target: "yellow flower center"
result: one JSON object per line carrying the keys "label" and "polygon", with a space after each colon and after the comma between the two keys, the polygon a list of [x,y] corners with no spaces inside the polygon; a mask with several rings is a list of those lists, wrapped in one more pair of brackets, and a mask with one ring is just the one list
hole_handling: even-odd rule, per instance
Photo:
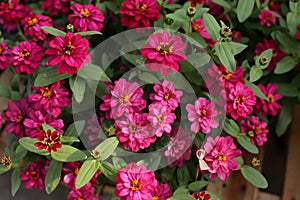
{"label": "yellow flower center", "polygon": [[233,74],[226,69],[222,72],[222,74],[221,75],[223,79],[224,79],[229,81]]}
{"label": "yellow flower center", "polygon": [[273,53],[272,54],[273,59],[275,57],[277,57],[278,53],[276,49],[274,48],[272,48]]}
{"label": "yellow flower center", "polygon": [[80,197],[75,200],[83,200],[85,199]]}
{"label": "yellow flower center", "polygon": [[196,31],[200,29],[202,27],[198,24],[194,24],[192,27],[193,30]]}
{"label": "yellow flower center", "polygon": [[137,179],[133,179],[131,182],[131,190],[134,191],[138,191],[141,187],[141,185]]}
{"label": "yellow flower center", "polygon": [[163,99],[164,97],[164,100],[168,101],[170,98],[170,93],[165,93]]}
{"label": "yellow flower center", "polygon": [[129,133],[131,134],[135,134],[139,127],[139,125],[138,127],[135,123],[134,125],[129,126]]}
{"label": "yellow flower center", "polygon": [[74,173],[77,177],[79,173],[79,168],[76,168],[74,171]]}
{"label": "yellow flower center", "polygon": [[204,117],[205,115],[206,117],[207,111],[206,109],[202,109],[201,112],[201,113]]}
{"label": "yellow flower center", "polygon": [[46,98],[50,99],[53,94],[51,90],[50,90],[47,86],[42,93],[42,96]]}
{"label": "yellow flower center", "polygon": [[69,41],[67,45],[68,46],[63,47],[63,54],[69,55],[70,56],[75,48],[70,41]]}
{"label": "yellow flower center", "polygon": [[239,96],[237,100],[237,104],[238,102],[240,104],[245,102],[246,98],[243,96]]}
{"label": "yellow flower center", "polygon": [[141,11],[143,11],[147,9],[147,5],[144,3],[141,5],[138,3],[136,4],[135,5],[136,10]]}
{"label": "yellow flower center", "polygon": [[88,9],[84,8],[83,7],[80,11],[80,12],[84,17],[88,17],[90,13]]}
{"label": "yellow flower center", "polygon": [[169,44],[171,43],[165,42],[160,42],[160,45],[156,47],[156,51],[158,51],[161,55],[165,55],[166,56],[168,54],[173,52],[173,45]]}
{"label": "yellow flower center", "polygon": [[227,157],[221,152],[219,152],[218,155],[217,159],[220,161],[227,161]]}
{"label": "yellow flower center", "polygon": [[272,94],[268,94],[267,97],[268,99],[268,103],[274,103],[275,100],[273,95]]}
{"label": "yellow flower center", "polygon": [[36,179],[40,178],[39,177],[39,173],[38,172],[34,170],[35,171],[31,171],[30,174],[30,178],[31,180]]}
{"label": "yellow flower center", "polygon": [[118,100],[120,104],[121,103],[128,103],[130,99],[130,97],[127,93],[126,95],[121,95]]}
{"label": "yellow flower center", "polygon": [[255,127],[256,133],[257,134],[261,134],[262,133],[262,129],[260,125],[259,125]]}
{"label": "yellow flower center", "polygon": [[16,121],[17,123],[22,121],[25,114],[21,113],[23,114],[18,115]]}
{"label": "yellow flower center", "polygon": [[3,156],[2,157],[0,161],[0,164],[7,167],[11,165],[11,160],[10,156],[5,155]]}
{"label": "yellow flower center", "polygon": [[0,46],[0,54],[4,53],[3,52],[3,50]]}
{"label": "yellow flower center", "polygon": [[155,117],[157,117],[159,122],[164,122],[166,120],[166,116],[161,115],[163,114],[159,114]]}
{"label": "yellow flower center", "polygon": [[29,26],[32,26],[38,23],[38,22],[37,18],[29,18],[28,23]]}
{"label": "yellow flower center", "polygon": [[19,57],[24,58],[28,58],[30,54],[30,52],[25,48],[20,52]]}
{"label": "yellow flower center", "polygon": [[153,195],[152,200],[159,200],[159,197],[158,196],[154,196]]}

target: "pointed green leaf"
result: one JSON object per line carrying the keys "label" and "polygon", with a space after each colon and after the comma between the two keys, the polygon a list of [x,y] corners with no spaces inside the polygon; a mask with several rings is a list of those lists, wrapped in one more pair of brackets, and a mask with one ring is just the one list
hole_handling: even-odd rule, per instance
{"label": "pointed green leaf", "polygon": [[21,185],[20,174],[20,169],[17,169],[13,171],[11,178],[11,196],[12,194],[13,198],[19,189]]}
{"label": "pointed green leaf", "polygon": [[263,72],[261,68],[255,65],[251,67],[250,72],[250,81],[253,82],[257,81],[258,80],[263,76]]}
{"label": "pointed green leaf", "polygon": [[292,103],[290,101],[286,100],[282,102],[282,108],[279,113],[277,122],[276,127],[276,132],[277,136],[282,136],[286,131],[292,120]]}
{"label": "pointed green leaf", "polygon": [[179,186],[183,186],[188,184],[187,183],[189,182],[189,171],[186,165],[185,165],[181,168],[177,168],[177,179]]}
{"label": "pointed green leaf", "polygon": [[6,86],[1,83],[0,84],[0,97],[3,97],[10,98],[10,92],[7,88]]}
{"label": "pointed green leaf", "polygon": [[75,184],[77,189],[81,188],[82,187],[88,183],[92,178],[99,168],[99,162],[91,157],[84,162],[79,171],[79,173],[76,179],[76,184]]}
{"label": "pointed green leaf", "polygon": [[240,129],[238,125],[234,120],[230,119],[226,119],[224,125],[224,131],[230,135],[234,137],[237,137],[240,132]]}
{"label": "pointed green leaf", "polygon": [[37,149],[39,148],[33,145],[38,142],[38,140],[34,138],[24,137],[20,139],[19,142],[22,147],[31,152],[36,153],[40,155],[47,155],[51,154],[47,151],[43,149],[41,150]]}
{"label": "pointed green leaf", "polygon": [[196,192],[201,190],[206,186],[208,185],[208,181],[201,180],[199,181],[198,181],[191,183],[188,185],[188,189],[192,192]]}
{"label": "pointed green leaf", "polygon": [[83,160],[87,158],[86,154],[85,154],[80,150],[74,147],[67,145],[62,145],[62,148],[60,148],[56,151],[58,152],[52,152],[51,155],[52,158],[58,161],[64,162],[68,162],[77,161]]}
{"label": "pointed green leaf", "polygon": [[244,166],[241,168],[241,172],[244,177],[245,178],[252,184],[257,187],[260,188],[264,189],[268,187],[268,183],[264,176],[258,171],[252,167],[248,166]]}
{"label": "pointed green leaf", "polygon": [[247,86],[251,87],[251,88],[256,96],[263,99],[268,100],[268,99],[258,86],[248,81],[245,81],[245,86]]}
{"label": "pointed green leaf", "polygon": [[73,89],[72,88],[73,94],[74,99],[75,97],[76,102],[81,103],[83,101],[86,88],[86,81],[83,79],[79,77],[77,77],[74,82]]}
{"label": "pointed green leaf", "polygon": [[239,137],[237,139],[238,143],[244,148],[251,153],[256,154],[259,152],[258,148],[253,144],[251,143],[250,138],[246,135],[239,135]]}
{"label": "pointed green leaf", "polygon": [[237,17],[239,22],[241,23],[245,21],[251,14],[252,13],[255,2],[255,0],[239,0],[238,3],[236,11],[237,9]]}
{"label": "pointed green leaf", "polygon": [[9,171],[11,168],[11,166],[5,166],[1,164],[0,167],[0,175],[5,173]]}
{"label": "pointed green leaf", "polygon": [[55,131],[55,128],[47,124],[43,123],[42,126],[43,131],[47,132],[49,129],[51,132]]}
{"label": "pointed green leaf", "polygon": [[107,81],[111,82],[110,78],[106,75],[102,68],[98,66],[91,63],[86,63],[84,67],[78,70],[77,75],[85,79],[89,80],[93,80],[100,81],[100,80]]}
{"label": "pointed green leaf", "polygon": [[242,52],[243,50],[247,48],[247,45],[240,43],[234,42],[230,42],[229,45],[232,49],[233,50],[233,54],[236,55]]}
{"label": "pointed green leaf", "polygon": [[208,33],[214,40],[218,40],[221,36],[220,36],[219,32],[221,28],[217,21],[216,20],[211,14],[205,13],[203,15],[204,25]]}
{"label": "pointed green leaf", "polygon": [[100,171],[110,180],[113,181],[115,181],[115,178],[118,172],[116,168],[110,163],[106,162],[101,162],[99,166]]}
{"label": "pointed green leaf", "polygon": [[64,143],[69,143],[80,142],[80,141],[77,137],[71,136],[63,136],[65,135],[61,136],[61,142]]}
{"label": "pointed green leaf", "polygon": [[104,141],[99,144],[95,149],[97,151],[99,151],[101,156],[100,156],[99,160],[105,160],[110,156],[111,156],[117,147],[119,143],[118,139],[115,137],[110,137],[112,138],[108,138]]}
{"label": "pointed green leaf", "polygon": [[48,193],[46,194],[51,194],[57,187],[59,184],[61,178],[61,174],[62,168],[63,163],[52,159],[50,163],[50,165],[48,171],[46,175],[45,182],[45,191]]}
{"label": "pointed green leaf", "polygon": [[77,137],[81,134],[83,130],[85,125],[85,121],[83,120],[79,120],[81,121],[77,121],[71,124],[66,131],[65,130],[64,136],[72,136]]}
{"label": "pointed green leaf", "polygon": [[98,31],[88,31],[84,32],[79,32],[75,33],[75,35],[78,34],[83,36],[92,35],[102,35],[102,33]]}
{"label": "pointed green leaf", "polygon": [[275,74],[281,74],[286,73],[290,71],[295,67],[298,62],[296,59],[290,56],[287,56],[285,57],[278,62],[274,71]]}
{"label": "pointed green leaf", "polygon": [[231,48],[227,43],[223,42],[221,43],[216,43],[214,47],[217,55],[221,62],[224,66],[226,68],[231,72],[234,73],[236,69],[236,64],[234,56]]}
{"label": "pointed green leaf", "polygon": [[278,87],[278,90],[275,92],[281,94],[286,97],[297,97],[298,90],[297,89],[293,84],[283,83],[276,83]]}
{"label": "pointed green leaf", "polygon": [[187,194],[178,194],[173,196],[169,198],[167,199],[169,200],[195,200],[191,195]]}
{"label": "pointed green leaf", "polygon": [[66,34],[66,33],[53,27],[43,26],[41,26],[41,29],[50,34],[56,36],[65,36]]}
{"label": "pointed green leaf", "polygon": [[61,74],[59,74],[56,67],[49,67],[39,73],[34,82],[34,85],[37,86],[47,86],[58,81],[63,80],[72,76],[67,73]]}
{"label": "pointed green leaf", "polygon": [[287,25],[289,30],[291,34],[291,35],[295,35],[298,30],[297,26],[300,22],[300,15],[298,15],[292,12],[288,12],[286,17],[287,19]]}

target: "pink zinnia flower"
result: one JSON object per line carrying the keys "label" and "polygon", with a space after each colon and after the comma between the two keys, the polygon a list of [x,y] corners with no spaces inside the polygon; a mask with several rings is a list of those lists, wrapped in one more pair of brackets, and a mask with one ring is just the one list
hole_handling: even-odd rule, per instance
{"label": "pink zinnia flower", "polygon": [[205,191],[202,191],[198,192],[194,192],[192,195],[193,198],[197,200],[210,200],[211,197],[209,193],[208,195]]}
{"label": "pink zinnia flower", "polygon": [[46,113],[42,110],[33,111],[32,109],[23,123],[25,127],[26,135],[29,137],[33,138],[37,137],[37,136],[39,132],[43,132],[42,125],[43,124],[47,124],[53,127],[59,134],[63,134],[63,130],[62,129],[64,125],[63,120],[61,119],[57,119],[51,114]]}
{"label": "pink zinnia flower", "polygon": [[260,24],[262,25],[271,26],[271,23],[275,23],[274,24],[276,23],[276,18],[272,11],[268,10],[264,10],[259,14]]}
{"label": "pink zinnia flower", "polygon": [[158,184],[155,189],[153,193],[152,194],[152,200],[166,200],[172,196],[172,194],[170,192],[170,188],[168,184]]}
{"label": "pink zinnia flower", "polygon": [[259,117],[255,116],[252,116],[252,117],[246,120],[242,120],[241,123],[242,127],[241,128],[241,132],[249,135],[252,143],[257,146],[262,146],[268,140],[267,138],[267,134],[269,131],[267,128],[267,123],[262,121],[260,121]]}
{"label": "pink zinnia flower", "polygon": [[122,15],[121,20],[122,25],[131,28],[135,28],[150,27],[153,25],[153,21],[159,20],[160,16],[159,9],[160,11],[161,7],[156,5],[156,1],[154,0],[125,0],[122,4],[121,6],[120,13]]}
{"label": "pink zinnia flower", "polygon": [[200,131],[201,131],[206,134],[210,133],[211,129],[211,127],[216,129],[219,125],[218,121],[214,118],[218,115],[218,113],[213,103],[209,101],[205,98],[200,97],[195,103],[195,105],[189,104],[186,105],[186,109],[188,112],[188,118],[191,123],[192,121],[191,130],[196,133]]}
{"label": "pink zinnia flower", "polygon": [[23,124],[24,119],[25,119],[30,111],[31,106],[29,104],[27,99],[25,98],[23,98],[16,102],[9,102],[7,108],[7,109],[4,115],[4,119],[5,119],[7,124],[6,126],[6,130],[8,133],[12,133],[18,137],[18,138],[22,138],[24,136],[25,132],[25,127]]}
{"label": "pink zinnia flower", "polygon": [[57,15],[59,10],[61,10],[65,15],[69,10],[69,5],[71,0],[43,0],[42,5],[41,3],[41,7],[43,10],[47,10],[53,15]]}
{"label": "pink zinnia flower", "polygon": [[255,54],[258,55],[259,55],[264,51],[268,49],[272,49],[273,51],[272,58],[269,65],[267,69],[270,71],[274,70],[274,67],[275,69],[277,63],[287,54],[280,50],[275,41],[276,40],[270,39],[271,40],[265,39],[264,40],[256,45]]}
{"label": "pink zinnia flower", "polygon": [[37,142],[33,145],[37,147],[38,147],[39,150],[45,149],[46,150],[50,153],[52,152],[56,152],[57,150],[58,149],[62,147],[62,146],[60,143],[60,137],[59,133],[55,131],[47,130],[46,132],[42,131],[38,132],[38,134],[36,138],[39,142]]}
{"label": "pink zinnia flower", "polygon": [[153,136],[151,128],[149,125],[149,121],[147,120],[148,114],[132,113],[134,114],[130,114],[122,119],[115,122],[116,134],[120,143],[123,147],[124,149],[129,150],[130,148],[135,152],[139,151],[140,149],[144,149],[150,146],[150,144],[156,141],[156,137],[155,135]]}
{"label": "pink zinnia flower", "polygon": [[206,30],[206,29],[204,25],[203,18],[199,18],[199,19],[192,21],[191,26],[192,24],[192,30],[199,33],[203,38],[207,39],[211,39],[211,38],[207,31]]}
{"label": "pink zinnia flower", "polygon": [[[76,190],[75,185],[77,176],[78,176],[82,163],[80,162],[67,162],[66,164],[65,162],[62,171],[62,181],[67,184],[69,189],[74,190]],[[98,184],[97,177],[102,173],[98,170],[92,178],[83,188],[88,188],[93,184]]]}
{"label": "pink zinnia flower", "polygon": [[63,81],[59,81],[54,83],[49,86],[43,87],[44,86],[39,87],[33,86],[32,87],[36,92],[32,94],[29,95],[28,99],[33,105],[34,110],[43,109],[48,113],[53,114],[55,118],[56,117],[60,115],[62,111],[62,107],[65,106],[69,106],[71,102],[70,95],[70,91],[64,88],[62,88],[62,86],[64,82]]}
{"label": "pink zinnia flower", "polygon": [[116,196],[120,198],[120,200],[130,200],[128,199],[137,200],[148,200],[152,199],[152,193],[154,192],[157,185],[158,184],[156,178],[155,180],[155,175],[153,171],[147,170],[147,168],[143,165],[138,166],[136,163],[131,163],[126,166],[126,167],[119,170],[117,175],[115,179],[116,183]]}
{"label": "pink zinnia flower", "polygon": [[9,32],[13,31],[17,29],[17,23],[21,22],[22,18],[23,20],[29,11],[29,8],[23,5],[19,4],[19,0],[8,0],[8,3],[4,2],[1,2],[0,5],[0,23],[3,24],[3,28],[8,32]]}
{"label": "pink zinnia flower", "polygon": [[170,140],[171,140],[167,148],[163,153],[163,157],[164,156],[167,158],[169,167],[182,167],[184,166],[184,162],[191,159],[191,153],[192,149],[193,141],[191,137],[188,132],[186,132],[177,126],[176,128],[174,128],[169,136],[170,136]]}
{"label": "pink zinnia flower", "polygon": [[171,110],[175,110],[180,102],[180,98],[183,94],[182,91],[177,90],[176,92],[174,85],[174,84],[175,83],[164,80],[162,84],[160,82],[156,82],[153,87],[154,91],[154,93],[151,93],[149,96],[150,100],[155,101],[153,102],[158,102],[165,106],[169,107]]}
{"label": "pink zinnia flower", "polygon": [[72,189],[68,195],[67,200],[99,200],[99,197],[95,196],[95,188],[90,184],[88,184],[83,187],[79,189],[75,189],[74,187],[73,191]]}
{"label": "pink zinnia flower", "polygon": [[217,136],[215,139],[209,136],[204,146],[204,149],[206,153],[204,159],[210,169],[208,170],[210,173],[210,179],[214,180],[217,176],[222,180],[224,180],[230,175],[233,170],[238,170],[238,164],[236,160],[233,160],[237,157],[241,156],[243,154],[242,153],[235,145],[232,138],[229,136],[225,137],[221,137]]}
{"label": "pink zinnia flower", "polygon": [[52,27],[52,20],[50,17],[40,14],[39,14],[32,13],[28,16],[23,20],[22,19],[22,24],[24,31],[25,35],[30,37],[32,40],[36,42],[40,40],[45,40],[48,33],[44,32],[41,28],[41,26],[48,26]]}
{"label": "pink zinnia flower", "polygon": [[230,114],[233,119],[237,120],[241,118],[245,118],[253,111],[253,107],[256,103],[256,98],[253,91],[249,86],[245,87],[243,83],[239,82],[237,84],[230,89],[228,89],[227,96],[227,114]]}
{"label": "pink zinnia flower", "polygon": [[269,99],[267,100],[259,98],[257,99],[257,103],[255,107],[255,111],[258,112],[262,111],[263,116],[265,116],[270,115],[275,116],[278,114],[278,110],[279,110],[283,107],[276,101],[278,101],[283,98],[281,94],[277,94],[276,91],[278,88],[279,87],[275,84],[270,83],[265,87],[264,85],[260,84],[258,84],[258,86],[266,96]]}
{"label": "pink zinnia flower", "polygon": [[179,69],[178,62],[186,60],[186,56],[181,52],[186,48],[185,44],[181,43],[181,38],[178,36],[169,36],[169,32],[165,32],[161,33],[157,33],[149,35],[149,42],[143,45],[141,49],[141,55],[147,59],[145,63],[146,67],[153,71],[159,71],[163,76],[167,76],[169,74],[169,70],[172,69],[176,73]]}
{"label": "pink zinnia flower", "polygon": [[236,42],[240,42],[242,38],[242,36],[241,32],[236,30],[232,30],[232,35],[231,36],[232,40]]}
{"label": "pink zinnia flower", "polygon": [[38,46],[35,42],[30,43],[27,41],[22,41],[19,46],[15,46],[12,51],[13,57],[13,64],[17,73],[20,73],[25,72],[28,74],[33,74],[35,69],[37,68],[39,64],[42,60],[43,54],[42,48]]}
{"label": "pink zinnia flower", "polygon": [[198,6],[197,5],[197,4],[201,4],[205,2],[205,0],[189,0],[190,3],[191,1],[191,6],[194,7]]}
{"label": "pink zinnia flower", "polygon": [[102,30],[103,26],[104,16],[99,8],[91,4],[83,5],[76,3],[74,3],[71,7],[71,9],[73,13],[69,15],[68,19],[70,24],[74,25],[75,29],[76,30],[80,32],[89,31],[98,31]]}
{"label": "pink zinnia flower", "polygon": [[10,50],[5,42],[1,43],[0,44],[0,68],[1,70],[5,70],[6,68],[10,63],[10,54],[11,50]]}
{"label": "pink zinnia flower", "polygon": [[111,87],[111,95],[107,95],[103,97],[104,103],[105,104],[100,105],[100,110],[108,112],[110,112],[109,117],[112,118],[121,117],[123,114],[128,113],[139,112],[146,107],[146,102],[143,98],[143,93],[144,93],[143,89],[139,87],[138,83],[134,82],[134,83],[127,82],[124,78],[122,78],[117,81],[115,81],[115,83],[114,87]]}
{"label": "pink zinnia flower", "polygon": [[164,131],[168,133],[170,133],[172,129],[171,124],[173,124],[176,118],[176,115],[173,113],[171,111],[168,107],[163,105],[160,103],[154,103],[150,105],[149,106],[149,112],[148,119],[150,122],[154,130],[153,135],[156,135],[157,137],[161,137]]}
{"label": "pink zinnia flower", "polygon": [[64,36],[57,36],[49,42],[50,49],[46,50],[46,54],[50,55],[49,56],[48,61],[49,66],[57,65],[58,72],[62,74],[66,72],[70,74],[75,74],[77,69],[83,67],[85,62],[89,59],[88,52],[88,48],[89,44],[88,40],[84,39],[80,34],[76,34],[69,32]]}
{"label": "pink zinnia flower", "polygon": [[25,171],[20,174],[20,178],[26,189],[29,189],[33,187],[36,189],[41,190],[45,189],[44,188],[44,183],[47,170],[48,172],[49,165],[49,161],[42,160],[38,160],[30,164]]}

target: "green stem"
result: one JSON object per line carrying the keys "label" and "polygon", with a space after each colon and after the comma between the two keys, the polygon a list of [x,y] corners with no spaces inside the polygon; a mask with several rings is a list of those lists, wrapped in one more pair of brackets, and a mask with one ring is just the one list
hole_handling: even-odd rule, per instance
{"label": "green stem", "polygon": [[22,30],[20,24],[17,24],[18,34],[22,39],[23,40],[27,40],[27,37],[24,35]]}

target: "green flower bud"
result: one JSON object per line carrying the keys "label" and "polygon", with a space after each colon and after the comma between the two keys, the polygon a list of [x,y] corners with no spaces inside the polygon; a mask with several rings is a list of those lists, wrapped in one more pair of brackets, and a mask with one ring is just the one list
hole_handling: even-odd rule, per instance
{"label": "green flower bud", "polygon": [[168,25],[172,25],[174,21],[173,20],[173,19],[167,17],[165,20],[165,23]]}
{"label": "green flower bud", "polygon": [[69,24],[66,26],[66,30],[69,32],[74,32],[74,25],[70,24]]}
{"label": "green flower bud", "polygon": [[190,17],[194,17],[196,13],[196,8],[192,7],[189,7],[187,10],[187,15]]}
{"label": "green flower bud", "polygon": [[227,26],[222,26],[221,30],[220,31],[220,35],[225,38],[230,37],[232,34],[231,28],[230,28]]}

